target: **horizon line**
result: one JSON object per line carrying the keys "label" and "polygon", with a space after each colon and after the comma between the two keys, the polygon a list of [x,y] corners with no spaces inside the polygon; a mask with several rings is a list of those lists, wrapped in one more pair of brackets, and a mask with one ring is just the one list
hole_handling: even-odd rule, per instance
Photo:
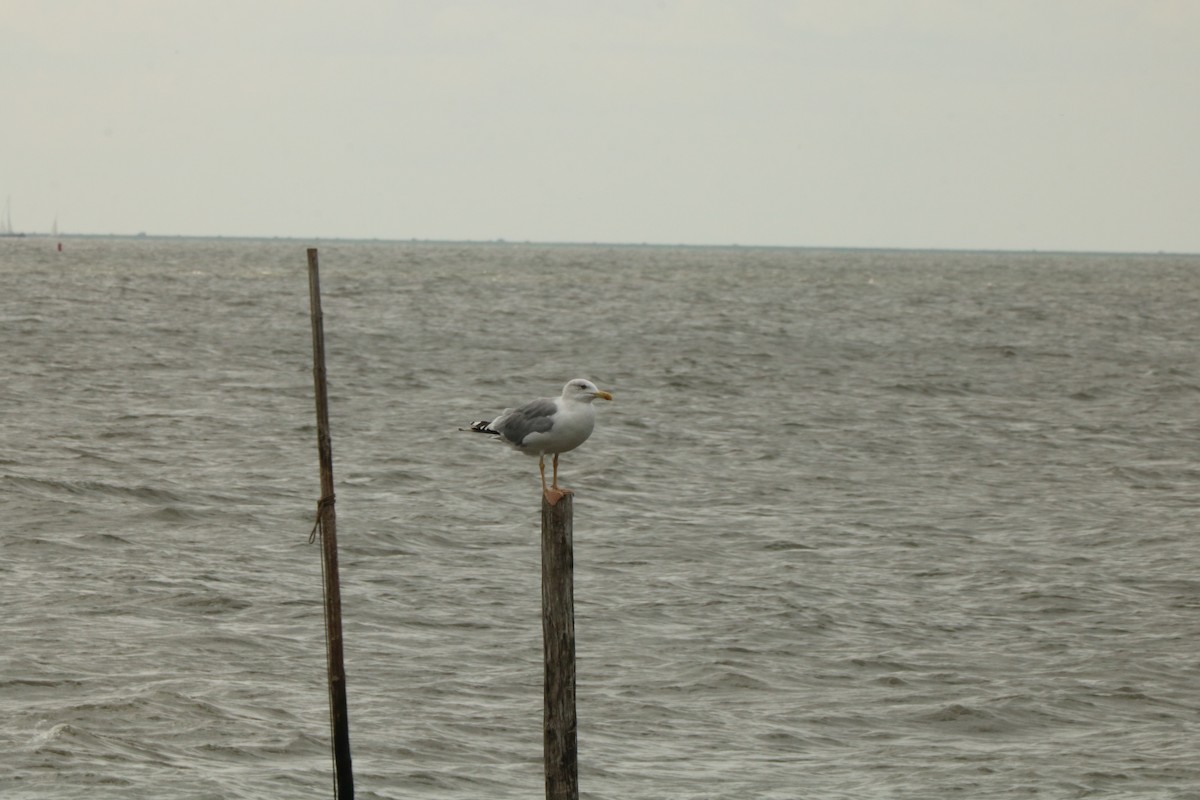
{"label": "horizon line", "polygon": [[2,234],[0,238],[18,239],[23,238],[43,239],[60,238],[161,239],[322,242],[439,245],[587,247],[733,249],[892,252],[931,252],[1105,255],[1186,256],[1200,255],[1200,251],[1063,249],[999,247],[869,245],[797,244],[745,244],[741,243],[633,242],[512,239],[501,237],[489,239],[456,239],[411,237],[401,238],[379,237],[269,235],[178,234],[123,233],[75,233],[57,232],[14,232]]}

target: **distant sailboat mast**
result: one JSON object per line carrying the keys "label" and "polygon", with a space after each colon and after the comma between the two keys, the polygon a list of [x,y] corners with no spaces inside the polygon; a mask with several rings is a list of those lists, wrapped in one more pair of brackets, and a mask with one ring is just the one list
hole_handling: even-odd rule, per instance
{"label": "distant sailboat mast", "polygon": [[13,227],[11,212],[11,195],[6,198],[4,214],[0,221],[0,236],[9,237],[22,237],[26,234],[16,232]]}

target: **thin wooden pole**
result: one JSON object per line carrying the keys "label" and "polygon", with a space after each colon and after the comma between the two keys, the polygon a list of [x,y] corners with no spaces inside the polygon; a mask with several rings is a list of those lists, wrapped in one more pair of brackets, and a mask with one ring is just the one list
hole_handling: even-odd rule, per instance
{"label": "thin wooden pole", "polygon": [[573,496],[568,492],[553,504],[544,494],[541,509],[542,539],[542,617],[544,644],[544,751],[546,800],[578,800],[575,640],[573,603]]}
{"label": "thin wooden pole", "polygon": [[351,761],[342,634],[340,587],[338,564],[332,450],[329,420],[324,346],[323,317],[321,309],[317,249],[311,247],[307,252],[310,289],[316,406],[321,482],[321,498],[318,505],[317,524],[321,536],[330,713],[334,769],[334,787],[336,800],[353,800],[354,793]]}

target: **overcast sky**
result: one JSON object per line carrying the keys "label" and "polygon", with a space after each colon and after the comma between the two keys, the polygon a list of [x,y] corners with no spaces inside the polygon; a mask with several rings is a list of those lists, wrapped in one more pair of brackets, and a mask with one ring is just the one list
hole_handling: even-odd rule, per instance
{"label": "overcast sky", "polygon": [[824,246],[1200,252],[1200,3],[1192,0],[590,0],[324,0],[0,0],[0,203],[10,197],[14,228],[47,232],[56,217],[62,232],[256,236],[454,239]]}

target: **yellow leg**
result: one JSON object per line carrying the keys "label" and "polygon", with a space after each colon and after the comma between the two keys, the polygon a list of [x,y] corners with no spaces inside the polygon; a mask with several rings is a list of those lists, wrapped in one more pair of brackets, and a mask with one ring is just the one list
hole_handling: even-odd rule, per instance
{"label": "yellow leg", "polygon": [[552,488],[558,489],[557,478],[558,466],[559,454],[555,453],[553,459],[553,465]]}
{"label": "yellow leg", "polygon": [[547,490],[544,473],[545,469],[544,459],[544,455],[539,455],[539,469],[541,477],[541,481],[544,494]]}

